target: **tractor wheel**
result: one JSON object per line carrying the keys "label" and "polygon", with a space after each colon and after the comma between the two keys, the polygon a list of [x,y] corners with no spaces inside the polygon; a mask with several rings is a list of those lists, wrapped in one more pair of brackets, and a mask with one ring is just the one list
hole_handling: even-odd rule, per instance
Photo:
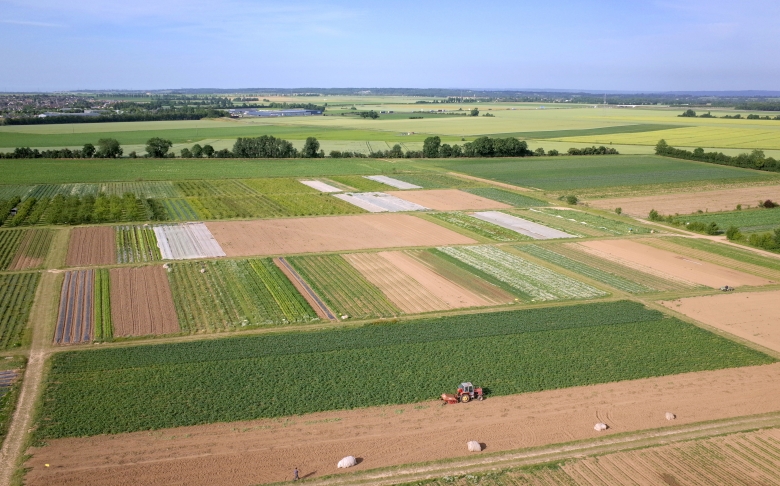
{"label": "tractor wheel", "polygon": [[467,394],[465,394],[461,396],[461,402],[464,403],[468,403],[471,399],[471,397]]}
{"label": "tractor wheel", "polygon": [[485,398],[481,395],[479,395],[478,398],[479,401],[481,401]]}

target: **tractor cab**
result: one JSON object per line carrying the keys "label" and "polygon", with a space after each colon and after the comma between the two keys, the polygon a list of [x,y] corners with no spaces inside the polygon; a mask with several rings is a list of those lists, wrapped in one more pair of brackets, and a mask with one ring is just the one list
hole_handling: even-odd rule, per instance
{"label": "tractor cab", "polygon": [[457,392],[457,396],[460,402],[465,403],[469,402],[472,399],[483,400],[483,392],[482,388],[476,387],[470,382],[464,382],[459,385]]}
{"label": "tractor cab", "polygon": [[459,392],[472,394],[474,391],[474,386],[469,382],[465,382],[460,384],[459,388]]}

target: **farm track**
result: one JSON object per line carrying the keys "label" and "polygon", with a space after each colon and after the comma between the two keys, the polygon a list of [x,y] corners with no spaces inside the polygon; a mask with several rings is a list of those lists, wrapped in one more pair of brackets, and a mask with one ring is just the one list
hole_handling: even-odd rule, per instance
{"label": "farm track", "polygon": [[273,262],[288,278],[301,295],[306,299],[309,304],[317,313],[320,318],[332,320],[336,320],[336,317],[324,302],[295,270],[284,258],[274,258]]}
{"label": "farm track", "polygon": [[114,336],[118,337],[169,334],[179,332],[180,330],[171,292],[165,270],[162,266],[148,266],[137,268],[114,268],[110,270],[110,281],[111,320],[114,328]]}
{"label": "farm track", "polygon": [[113,227],[107,226],[101,226],[97,227],[77,227],[72,230],[66,260],[66,266],[72,266],[112,265],[116,263],[116,254],[115,231]]}

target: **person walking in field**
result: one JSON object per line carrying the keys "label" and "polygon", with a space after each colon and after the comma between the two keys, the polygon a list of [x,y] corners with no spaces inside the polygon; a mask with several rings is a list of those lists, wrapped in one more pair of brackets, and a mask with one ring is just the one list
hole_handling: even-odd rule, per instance
{"label": "person walking in field", "polygon": [[299,480],[299,472],[297,468],[298,467],[294,468],[293,477],[293,481],[295,481]]}

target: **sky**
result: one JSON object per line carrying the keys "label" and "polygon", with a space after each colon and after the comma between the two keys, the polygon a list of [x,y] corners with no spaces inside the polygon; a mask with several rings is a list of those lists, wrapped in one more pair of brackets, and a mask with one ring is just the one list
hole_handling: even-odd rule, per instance
{"label": "sky", "polygon": [[697,90],[780,90],[780,0],[700,0],[636,1],[632,0],[536,1],[431,1],[425,0],[337,1],[191,0],[0,0],[0,91],[38,91],[94,89],[381,87],[497,89],[564,89],[646,91]]}

